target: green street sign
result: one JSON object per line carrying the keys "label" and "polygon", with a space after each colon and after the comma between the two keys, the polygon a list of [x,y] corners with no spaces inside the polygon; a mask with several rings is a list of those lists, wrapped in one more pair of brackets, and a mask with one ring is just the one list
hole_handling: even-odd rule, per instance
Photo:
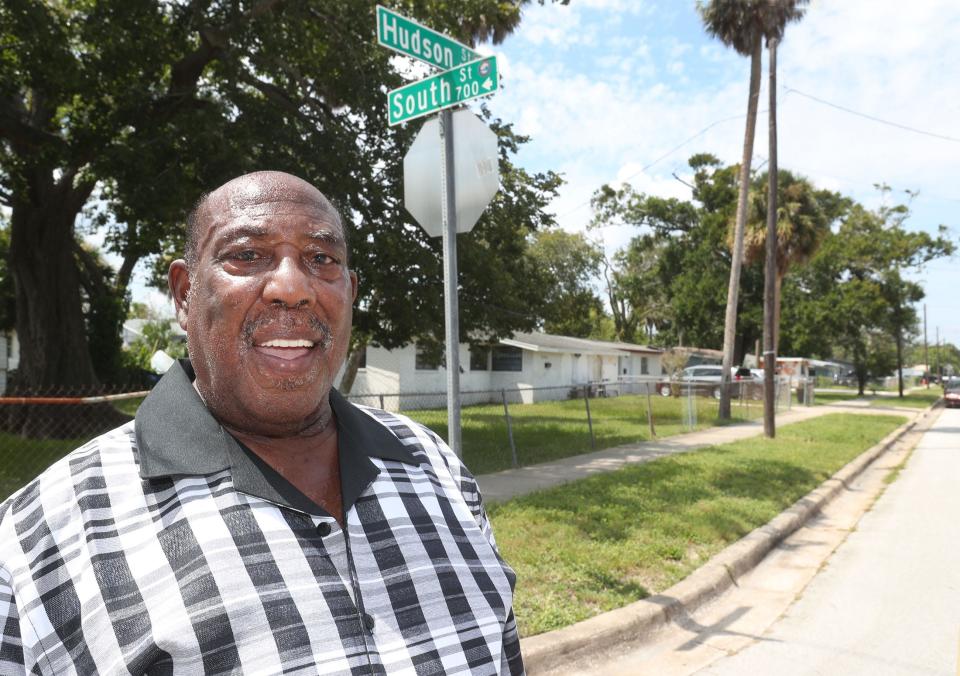
{"label": "green street sign", "polygon": [[376,9],[377,25],[377,39],[379,44],[390,49],[443,69],[450,69],[477,59],[481,56],[468,47],[447,36],[382,6],[378,5]]}
{"label": "green street sign", "polygon": [[496,56],[488,56],[388,92],[388,122],[392,125],[427,115],[497,91],[499,84]]}

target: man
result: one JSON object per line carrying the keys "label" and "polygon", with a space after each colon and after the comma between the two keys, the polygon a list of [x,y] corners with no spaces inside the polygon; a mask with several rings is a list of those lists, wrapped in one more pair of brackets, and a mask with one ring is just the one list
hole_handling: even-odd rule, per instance
{"label": "man", "polygon": [[180,324],[187,330],[190,359],[174,365],[140,406],[135,421],[96,439],[68,455],[0,507],[0,673],[90,674],[469,673],[519,673],[523,671],[512,607],[513,572],[500,558],[473,478],[437,436],[404,417],[349,404],[331,387],[348,348],[357,277],[349,268],[344,227],[335,209],[313,186],[285,173],[261,172],[234,179],[204,198],[189,219],[186,259],[172,263],[168,277]]}

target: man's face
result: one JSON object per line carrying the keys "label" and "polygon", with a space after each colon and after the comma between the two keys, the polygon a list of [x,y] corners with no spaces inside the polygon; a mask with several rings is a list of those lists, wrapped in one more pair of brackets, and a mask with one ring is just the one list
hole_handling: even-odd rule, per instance
{"label": "man's face", "polygon": [[272,173],[239,178],[213,193],[201,211],[195,268],[190,274],[181,260],[171,265],[170,284],[177,306],[179,321],[188,334],[188,345],[199,392],[219,420],[237,431],[268,436],[288,436],[305,430],[329,412],[327,394],[348,350],[357,276],[347,269],[345,236],[332,209],[313,188],[292,176]]}

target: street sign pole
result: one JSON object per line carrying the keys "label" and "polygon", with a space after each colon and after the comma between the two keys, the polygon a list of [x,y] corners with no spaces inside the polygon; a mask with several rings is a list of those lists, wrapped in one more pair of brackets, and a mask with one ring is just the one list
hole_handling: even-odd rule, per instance
{"label": "street sign pole", "polygon": [[[482,57],[465,45],[379,4],[376,9],[378,42],[385,47],[444,70],[435,75],[388,92],[388,124],[393,125],[439,112],[436,126],[424,125],[404,159],[405,205],[431,236],[442,235],[444,265],[445,325],[448,418],[448,445],[462,459],[457,258],[456,241],[458,226],[457,173],[461,173],[463,231],[470,230],[498,188],[496,137],[483,125],[477,134],[477,120],[471,115],[460,117],[462,128],[461,168],[455,164],[454,117],[451,107],[495,92],[500,87],[496,56]],[[437,186],[435,174],[423,165],[424,158],[429,165],[437,153],[429,130],[438,127],[440,140],[440,200],[429,186]],[[440,234],[437,230],[435,204],[440,203]]]}
{"label": "street sign pole", "polygon": [[448,423],[448,444],[459,458],[463,457],[461,439],[461,415],[459,347],[458,285],[456,240],[457,230],[456,194],[454,159],[454,130],[452,109],[447,108],[440,113],[441,157],[442,170],[441,179],[443,199],[442,222],[442,238],[444,261],[444,292],[446,303],[445,321]]}

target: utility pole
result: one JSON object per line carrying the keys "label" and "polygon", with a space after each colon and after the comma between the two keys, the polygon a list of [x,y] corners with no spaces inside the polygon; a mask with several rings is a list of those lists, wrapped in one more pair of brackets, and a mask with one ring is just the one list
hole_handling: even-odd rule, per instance
{"label": "utility pole", "polygon": [[926,386],[928,390],[930,386],[929,380],[930,366],[928,358],[927,337],[927,319],[926,304],[923,305],[924,327],[924,366]]}
{"label": "utility pole", "polygon": [[940,350],[939,327],[936,327],[935,331],[936,339],[935,344],[936,352],[935,356],[936,366],[935,372],[939,380],[941,376],[940,371]]}

